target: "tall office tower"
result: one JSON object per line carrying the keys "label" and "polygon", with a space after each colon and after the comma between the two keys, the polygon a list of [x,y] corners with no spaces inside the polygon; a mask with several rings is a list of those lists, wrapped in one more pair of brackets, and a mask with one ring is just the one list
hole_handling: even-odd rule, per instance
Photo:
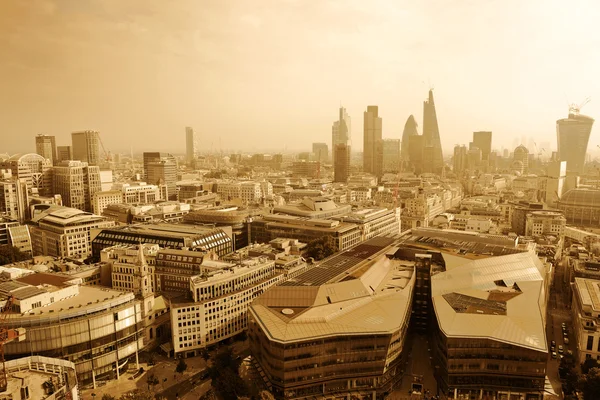
{"label": "tall office tower", "polygon": [[381,162],[378,162],[378,144],[382,137],[382,119],[378,114],[378,106],[368,106],[366,111],[364,113],[364,129],[363,166],[364,172],[375,174],[377,176],[381,176],[381,170],[378,171],[378,165],[381,166]]}
{"label": "tall office tower", "polygon": [[491,152],[492,140],[492,131],[479,131],[477,132],[473,132],[473,145],[481,150],[482,156],[482,160],[486,161],[489,160],[489,156]]}
{"label": "tall office tower", "polygon": [[0,216],[6,216],[22,223],[26,218],[27,209],[29,201],[28,196],[27,183],[25,179],[18,179],[12,176],[12,172],[9,170],[0,170]]}
{"label": "tall office tower", "polygon": [[95,131],[89,131],[72,132],[72,155],[74,160],[86,162],[91,166],[99,165],[100,160],[99,145],[99,132]]}
{"label": "tall office tower", "polygon": [[39,194],[44,196],[48,195],[52,195],[52,165],[49,160],[38,154],[32,153],[23,155],[17,154],[4,161],[0,162],[0,169],[9,169],[15,179],[26,179],[28,189],[30,193]]}
{"label": "tall office tower", "polygon": [[313,143],[312,146],[312,151],[314,155],[316,161],[318,161],[322,163],[322,164],[328,162],[328,145],[325,143]]}
{"label": "tall office tower", "polygon": [[525,146],[521,145],[514,150],[513,159],[514,159],[513,166],[514,169],[520,170],[521,173],[527,173],[529,164],[529,150]]}
{"label": "tall office tower", "polygon": [[76,208],[83,211],[92,212],[92,198],[95,193],[101,191],[101,187],[100,170],[98,166],[89,166],[86,162],[70,160],[72,161],[63,161],[54,167],[53,185],[55,194],[60,194],[64,205],[68,207]]}
{"label": "tall office tower", "polygon": [[333,158],[335,159],[334,168],[334,182],[339,182],[346,183],[348,179],[350,171],[350,165],[351,147],[346,143],[338,143],[333,150]]}
{"label": "tall office tower", "polygon": [[454,147],[453,168],[455,174],[462,174],[466,170],[467,166],[467,149],[465,145],[460,146],[459,144]]}
{"label": "tall office tower", "polygon": [[338,120],[333,123],[332,130],[332,153],[333,163],[335,164],[335,150],[336,145],[341,144],[345,145],[350,146],[351,136],[351,119],[347,113],[345,108],[341,107],[340,106]]}
{"label": "tall office tower", "polygon": [[52,164],[57,163],[56,145],[55,140],[55,136],[44,135],[42,134],[38,134],[35,139],[36,149],[36,153],[40,155],[45,158],[50,160]]}
{"label": "tall office tower", "polygon": [[432,156],[431,165],[426,166],[429,171],[437,174],[441,174],[444,164],[440,137],[436,111],[432,90],[430,90],[428,100],[424,101],[423,126],[424,148],[432,147]]}
{"label": "tall office tower", "polygon": [[408,167],[409,163],[410,156],[409,145],[410,137],[418,135],[417,123],[413,115],[410,115],[407,120],[405,124],[402,137],[401,148],[401,162],[403,167]]}
{"label": "tall office tower", "polygon": [[382,159],[383,163],[383,172],[390,172],[394,173],[400,171],[401,149],[401,141],[398,139],[382,139],[382,147],[383,155]]}
{"label": "tall office tower", "polygon": [[424,137],[421,135],[414,135],[408,137],[409,145],[409,162],[412,170],[416,175],[420,175],[423,171],[423,165],[424,149],[423,145],[424,141]]}
{"label": "tall office tower", "polygon": [[474,171],[480,168],[482,163],[482,154],[481,150],[477,147],[472,145],[472,143],[471,142],[467,155],[467,164],[470,171]]}
{"label": "tall office tower", "polygon": [[146,183],[158,185],[162,184],[166,185],[168,191],[167,196],[162,196],[162,198],[170,200],[176,200],[177,198],[176,184],[177,178],[177,162],[174,156],[168,153],[154,152],[143,152],[143,158],[144,172]]}
{"label": "tall office tower", "polygon": [[71,146],[57,146],[57,158],[56,163],[58,163],[62,161],[66,161],[71,160],[73,159]]}
{"label": "tall office tower", "polygon": [[186,135],[186,162],[190,165],[194,160],[197,154],[196,141],[196,135],[194,129],[191,127],[185,127]]}
{"label": "tall office tower", "polygon": [[558,152],[559,160],[567,162],[566,168],[569,175],[583,175],[586,154],[589,139],[594,121],[594,119],[579,113],[581,107],[575,106],[570,106],[568,118],[560,119],[556,122]]}

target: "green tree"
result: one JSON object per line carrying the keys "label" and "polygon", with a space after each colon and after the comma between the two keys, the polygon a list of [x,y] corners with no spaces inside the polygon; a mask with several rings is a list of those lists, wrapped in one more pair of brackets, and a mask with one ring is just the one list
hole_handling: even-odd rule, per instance
{"label": "green tree", "polygon": [[567,355],[561,359],[559,366],[559,377],[565,381],[563,386],[563,390],[565,394],[569,394],[574,392],[577,387],[579,376],[577,372],[576,365],[576,361],[572,355]]}
{"label": "green tree", "polygon": [[158,379],[154,374],[155,373],[149,373],[147,376],[146,380],[148,385],[148,390],[152,390],[155,385],[159,384],[159,380]]}
{"label": "green tree", "polygon": [[32,258],[26,253],[20,251],[17,247],[9,245],[0,245],[0,265],[4,265],[27,260]]}
{"label": "green tree", "polygon": [[180,358],[178,363],[176,367],[176,372],[182,374],[187,370],[187,364],[183,358]]}
{"label": "green tree", "polygon": [[583,393],[584,400],[595,400],[600,399],[600,368],[591,368],[588,373],[584,375],[580,378],[579,385],[580,388]]}
{"label": "green tree", "polygon": [[587,374],[588,373],[590,369],[600,367],[600,365],[596,359],[588,358],[581,365],[581,370],[583,374]]}
{"label": "green tree", "polygon": [[211,384],[218,396],[224,400],[234,400],[244,396],[249,393],[248,389],[245,383],[239,375],[238,370],[239,370],[240,360],[235,358],[231,348],[229,347],[222,347],[217,353],[213,359],[212,365],[208,370],[208,374],[212,380]]}
{"label": "green tree", "polygon": [[311,257],[317,261],[321,260],[334,254],[335,250],[330,241],[330,239],[327,235],[308,243],[305,249],[305,257]]}

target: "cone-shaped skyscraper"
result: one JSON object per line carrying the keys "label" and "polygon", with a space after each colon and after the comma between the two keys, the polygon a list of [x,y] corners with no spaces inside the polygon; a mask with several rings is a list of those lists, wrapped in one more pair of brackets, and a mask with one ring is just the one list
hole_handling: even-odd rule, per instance
{"label": "cone-shaped skyscraper", "polygon": [[429,90],[429,95],[428,100],[424,101],[423,126],[423,132],[424,150],[425,158],[424,163],[428,168],[426,172],[432,172],[437,174],[441,174],[443,167],[443,159],[441,143],[433,94],[433,90]]}
{"label": "cone-shaped skyscraper", "polygon": [[401,150],[401,163],[403,166],[407,165],[410,157],[409,146],[410,137],[418,135],[417,127],[417,123],[413,115],[410,115],[407,120],[405,124],[402,137]]}

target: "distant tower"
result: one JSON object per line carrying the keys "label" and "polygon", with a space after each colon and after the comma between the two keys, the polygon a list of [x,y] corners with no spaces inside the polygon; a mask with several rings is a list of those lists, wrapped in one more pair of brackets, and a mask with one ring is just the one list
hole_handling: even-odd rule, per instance
{"label": "distant tower", "polygon": [[382,158],[382,153],[381,149],[382,143],[382,119],[378,114],[378,106],[368,106],[366,111],[364,113],[364,139],[363,156],[363,168],[364,172],[371,173],[377,176],[381,175],[382,160],[377,159],[380,154]]}
{"label": "distant tower", "polygon": [[401,143],[401,162],[404,170],[404,168],[409,165],[410,153],[409,145],[411,136],[417,136],[418,134],[417,123],[413,115],[410,115],[407,120],[404,127]]}
{"label": "distant tower", "polygon": [[473,145],[481,150],[482,156],[482,160],[487,161],[489,160],[489,156],[491,152],[492,142],[492,131],[479,131],[477,132],[473,132]]}
{"label": "distant tower", "polygon": [[52,164],[56,164],[57,160],[56,145],[55,140],[55,136],[52,136],[40,134],[35,137],[36,153],[51,161]]}
{"label": "distant tower", "polygon": [[460,174],[466,170],[467,166],[467,149],[465,145],[457,145],[454,147],[453,168],[455,174]]}
{"label": "distant tower", "polygon": [[514,160],[514,164],[517,165],[520,163],[521,167],[520,166],[522,174],[523,173],[527,173],[528,171],[529,159],[529,151],[525,146],[521,145],[514,150],[514,154],[513,156]]}
{"label": "distant tower", "polygon": [[566,168],[568,174],[579,175],[583,175],[585,160],[589,139],[594,121],[594,119],[579,113],[580,109],[583,105],[579,106],[570,106],[568,118],[558,120],[556,124],[558,152],[559,160],[567,162]]}
{"label": "distant tower", "polygon": [[332,155],[334,165],[335,163],[335,147],[339,144],[349,145],[351,137],[351,119],[346,111],[346,109],[340,106],[338,120],[333,122],[332,131]]}
{"label": "distant tower", "polygon": [[427,164],[427,172],[432,172],[440,175],[443,167],[443,157],[440,137],[436,111],[433,95],[433,92],[430,88],[429,93],[428,100],[424,101],[423,124],[423,132],[424,148],[431,147],[431,157],[426,157],[426,159],[432,158]]}
{"label": "distant tower", "polygon": [[189,165],[192,163],[197,153],[196,144],[195,130],[191,127],[185,127],[186,135],[186,161]]}
{"label": "distant tower", "polygon": [[99,155],[99,132],[88,130],[86,131],[72,132],[72,155],[74,160],[87,162],[91,166],[95,166],[99,165],[100,158]]}

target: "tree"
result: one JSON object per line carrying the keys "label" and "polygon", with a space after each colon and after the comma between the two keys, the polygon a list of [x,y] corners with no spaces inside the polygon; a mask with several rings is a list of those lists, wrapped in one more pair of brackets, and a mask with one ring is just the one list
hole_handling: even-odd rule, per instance
{"label": "tree", "polygon": [[183,358],[180,358],[178,363],[176,367],[176,372],[182,374],[187,370],[187,364]]}
{"label": "tree", "polygon": [[118,400],[115,397],[109,394],[104,394],[101,399],[102,400]]}
{"label": "tree", "polygon": [[152,390],[155,385],[159,384],[159,381],[157,377],[152,373],[151,373],[147,375],[147,379],[146,379],[148,386],[148,390]]}
{"label": "tree", "polygon": [[27,260],[32,258],[26,253],[20,251],[17,247],[9,245],[0,245],[0,265],[4,265]]}
{"label": "tree", "polygon": [[584,400],[595,400],[600,399],[600,368],[594,367],[589,370],[588,373],[582,376],[579,382],[579,386],[583,393]]}
{"label": "tree", "polygon": [[578,381],[579,377],[576,368],[576,363],[574,357],[571,355],[567,355],[560,361],[559,368],[559,375],[561,379],[565,380],[565,384],[563,386],[563,390],[565,394],[569,394],[574,392],[577,386]]}
{"label": "tree", "polygon": [[596,359],[588,358],[583,362],[581,366],[581,370],[583,374],[587,374],[588,373],[590,369],[600,367],[600,365]]}
{"label": "tree", "polygon": [[248,394],[249,391],[245,383],[239,375],[238,370],[239,370],[240,360],[235,358],[231,348],[229,347],[222,347],[214,357],[212,365],[208,370],[208,374],[212,380],[211,384],[218,396],[225,400],[235,400]]}
{"label": "tree", "polygon": [[200,356],[206,361],[208,361],[210,359],[210,355],[207,349],[206,348],[202,348],[200,351]]}
{"label": "tree", "polygon": [[315,260],[318,261],[330,256],[335,253],[335,249],[330,242],[330,238],[328,236],[324,236],[308,243],[305,249],[305,257],[311,257]]}

